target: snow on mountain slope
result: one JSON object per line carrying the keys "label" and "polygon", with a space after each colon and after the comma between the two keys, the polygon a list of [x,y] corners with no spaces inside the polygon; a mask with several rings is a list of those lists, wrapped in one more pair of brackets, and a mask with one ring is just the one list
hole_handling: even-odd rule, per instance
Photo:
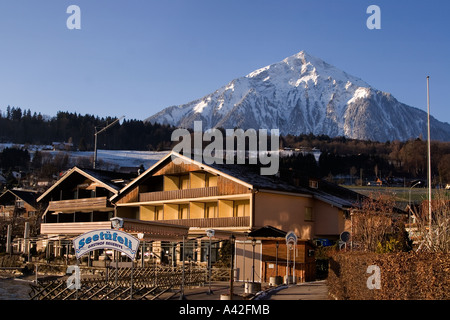
{"label": "snow on mountain slope", "polygon": [[[325,134],[331,136],[345,136],[350,138],[382,141],[398,139],[405,140],[420,136],[427,137],[427,114],[421,110],[402,104],[389,94],[375,89],[359,78],[352,76],[325,62],[302,51],[279,62],[256,70],[243,77],[238,78],[212,93],[204,97],[183,105],[169,107],[145,120],[148,121],[188,128],[192,128],[194,121],[202,121],[204,130],[215,127],[232,128],[279,129],[281,134],[292,134],[297,135],[302,133]],[[432,139],[450,141],[450,125],[432,119]]]}

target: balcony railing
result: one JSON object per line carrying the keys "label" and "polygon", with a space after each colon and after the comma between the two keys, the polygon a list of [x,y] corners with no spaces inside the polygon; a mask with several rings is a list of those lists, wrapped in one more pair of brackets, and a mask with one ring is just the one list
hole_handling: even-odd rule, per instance
{"label": "balcony railing", "polygon": [[195,198],[219,196],[218,187],[207,187],[203,188],[199,188],[165,191],[151,192],[143,193],[139,194],[139,201],[142,202],[159,201],[163,201],[177,199]]}
{"label": "balcony railing", "polygon": [[49,202],[48,211],[68,212],[88,210],[91,211],[108,208],[107,197],[98,197],[96,198],[88,198],[68,200],[54,201]]}
{"label": "balcony railing", "polygon": [[111,221],[101,221],[99,222],[91,222],[57,223],[41,223],[41,234],[81,234],[92,230],[101,229],[111,229]]}
{"label": "balcony railing", "polygon": [[159,222],[170,224],[187,226],[191,227],[206,228],[215,228],[238,227],[250,227],[250,217],[246,216],[247,217],[236,217],[214,218],[187,219],[165,220],[160,220]]}

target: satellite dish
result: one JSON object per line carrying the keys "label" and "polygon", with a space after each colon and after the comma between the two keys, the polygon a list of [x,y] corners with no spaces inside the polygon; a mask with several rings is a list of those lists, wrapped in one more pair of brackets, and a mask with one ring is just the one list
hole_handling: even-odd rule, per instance
{"label": "satellite dish", "polygon": [[348,242],[350,239],[351,234],[347,231],[345,231],[341,233],[340,236],[340,240],[344,242]]}

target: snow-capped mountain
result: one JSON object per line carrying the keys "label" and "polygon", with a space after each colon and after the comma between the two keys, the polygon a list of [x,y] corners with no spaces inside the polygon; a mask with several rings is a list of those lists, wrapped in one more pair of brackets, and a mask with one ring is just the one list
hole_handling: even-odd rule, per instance
{"label": "snow-capped mountain", "polygon": [[[408,106],[396,100],[391,94],[377,90],[359,78],[350,75],[325,62],[302,51],[279,62],[257,70],[243,77],[233,80],[225,86],[202,98],[182,105],[169,107],[146,119],[152,123],[170,124],[179,127],[192,128],[194,121],[202,120],[204,130],[215,127],[230,128],[279,129],[281,134],[290,134],[297,135],[302,133],[325,134],[332,137],[343,136],[356,139],[384,141],[391,140],[405,140],[422,136],[427,139],[427,113],[419,109]],[[433,140],[450,141],[450,124],[441,122],[431,117],[431,135]]]}

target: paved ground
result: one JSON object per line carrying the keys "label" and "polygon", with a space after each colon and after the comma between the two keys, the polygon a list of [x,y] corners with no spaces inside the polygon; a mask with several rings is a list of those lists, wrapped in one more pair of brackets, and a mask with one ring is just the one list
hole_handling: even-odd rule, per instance
{"label": "paved ground", "polygon": [[[263,290],[256,295],[250,294],[246,294],[244,286],[242,283],[235,283],[233,286],[233,300],[249,300],[253,298],[256,300],[329,300],[327,287],[325,281],[314,281],[316,282],[311,282],[280,286],[271,288],[267,286],[263,286]],[[185,290],[184,297],[188,300],[221,300],[221,295],[229,294],[229,282],[214,282],[211,286],[212,294],[208,294],[209,290],[209,286],[186,288]],[[180,295],[176,294],[170,300],[176,300],[180,299]]]}
{"label": "paved ground", "polygon": [[261,298],[267,300],[329,300],[328,295],[328,291],[325,280],[321,281],[309,282],[280,287],[279,291],[278,289],[271,290],[266,293],[266,297]]}

